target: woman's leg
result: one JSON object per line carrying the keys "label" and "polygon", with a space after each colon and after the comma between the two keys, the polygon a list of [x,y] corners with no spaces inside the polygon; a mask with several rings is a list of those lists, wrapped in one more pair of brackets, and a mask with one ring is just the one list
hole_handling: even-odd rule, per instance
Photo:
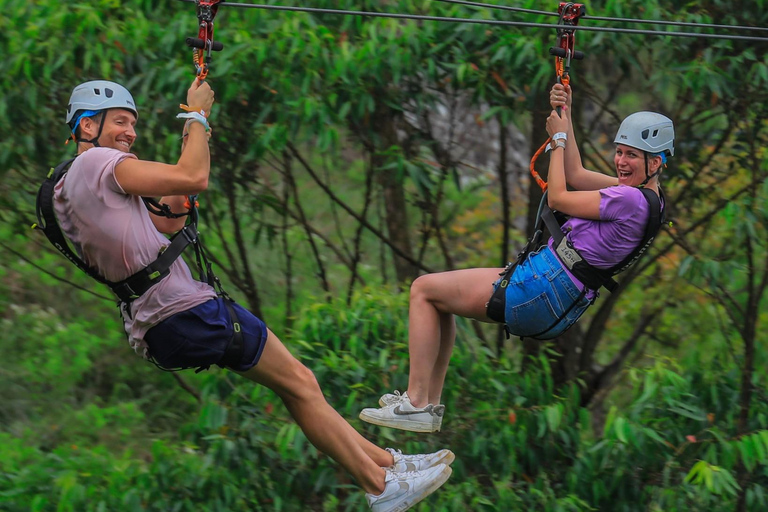
{"label": "woman's leg", "polygon": [[492,293],[492,283],[498,279],[503,268],[480,268],[454,271],[424,275],[416,279],[411,286],[409,313],[409,347],[410,367],[408,393],[411,403],[416,407],[423,407],[428,403],[438,405],[455,340],[455,325],[453,314],[490,323],[486,315],[486,305]]}
{"label": "woman's leg", "polygon": [[359,482],[366,492],[378,494],[384,490],[385,480],[385,472],[383,468],[393,464],[392,455],[367,441],[328,404],[313,373],[293,356],[273,333],[269,330],[267,340],[258,364],[247,371],[238,373],[251,380],[266,386],[276,392],[285,404],[292,416],[313,445],[338,462]]}

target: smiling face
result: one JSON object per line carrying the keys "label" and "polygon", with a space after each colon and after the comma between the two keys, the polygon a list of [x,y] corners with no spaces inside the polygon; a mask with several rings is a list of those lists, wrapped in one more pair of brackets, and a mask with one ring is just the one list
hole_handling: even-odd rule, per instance
{"label": "smiling face", "polygon": [[[619,185],[638,187],[646,179],[645,152],[636,148],[622,144],[617,144],[614,157],[614,162],[617,173]],[[648,175],[653,175],[659,168],[662,162],[660,156],[648,156]]]}
{"label": "smiling face", "polygon": [[[135,114],[129,110],[121,109],[110,109],[105,112],[104,124],[98,142],[101,147],[107,147],[119,150],[125,152],[129,152],[137,137],[135,130],[136,121],[137,121]],[[81,135],[83,140],[88,140],[92,139],[98,135],[100,122],[98,119],[89,118],[85,118],[80,121]]]}

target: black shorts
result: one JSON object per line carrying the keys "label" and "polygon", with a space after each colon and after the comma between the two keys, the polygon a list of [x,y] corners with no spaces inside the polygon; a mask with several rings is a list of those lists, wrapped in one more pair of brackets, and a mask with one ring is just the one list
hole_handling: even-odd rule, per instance
{"label": "black shorts", "polygon": [[[207,367],[220,362],[233,335],[233,326],[223,298],[215,298],[188,310],[170,316],[149,330],[144,337],[149,349],[149,354],[160,366],[170,369]],[[268,330],[264,322],[236,303],[231,303],[237,314],[241,329],[244,344],[243,357],[239,363],[228,367],[237,371],[245,371],[256,365],[261,355],[266,342]]]}

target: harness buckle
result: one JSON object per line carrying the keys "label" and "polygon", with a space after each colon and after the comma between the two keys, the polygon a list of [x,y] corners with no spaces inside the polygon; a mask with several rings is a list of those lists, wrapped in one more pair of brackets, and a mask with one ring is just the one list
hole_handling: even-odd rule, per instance
{"label": "harness buckle", "polygon": [[184,226],[186,227],[182,228],[181,233],[190,244],[195,244],[198,236],[196,232],[194,235],[190,234],[191,229],[187,229],[191,226]]}
{"label": "harness buckle", "polygon": [[123,282],[116,286],[112,287],[113,292],[118,295],[121,300],[125,302],[136,299],[140,296],[127,282]]}
{"label": "harness buckle", "polygon": [[583,259],[565,236],[556,247],[556,252],[560,257],[562,262],[566,265],[569,270],[573,270],[575,265],[583,261]]}

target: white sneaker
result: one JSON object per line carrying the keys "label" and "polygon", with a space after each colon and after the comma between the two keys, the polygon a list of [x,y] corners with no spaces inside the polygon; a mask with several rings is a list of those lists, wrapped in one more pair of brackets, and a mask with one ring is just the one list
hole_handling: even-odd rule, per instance
{"label": "white sneaker", "polygon": [[392,470],[399,473],[414,471],[420,471],[442,464],[449,465],[454,461],[455,457],[454,453],[446,448],[433,453],[427,454],[413,454],[411,455],[403,454],[402,451],[389,448],[385,450],[392,454],[394,461]]}
{"label": "white sneaker", "polygon": [[368,503],[373,512],[402,512],[407,510],[424,499],[442,485],[450,476],[452,471],[450,467],[443,464],[421,471],[398,473],[387,469],[385,480],[385,489],[380,495],[366,494]]}
{"label": "white sneaker", "polygon": [[408,398],[407,391],[402,394],[396,389],[392,395],[388,393],[381,396],[379,400],[379,406],[384,407],[390,404],[400,402],[404,398]]}
{"label": "white sneaker", "polygon": [[423,408],[417,408],[412,405],[406,394],[402,394],[400,401],[392,402],[378,409],[374,408],[367,408],[362,410],[359,416],[361,420],[377,425],[415,432],[435,432],[440,430],[445,409],[445,405],[435,405],[429,404]]}

